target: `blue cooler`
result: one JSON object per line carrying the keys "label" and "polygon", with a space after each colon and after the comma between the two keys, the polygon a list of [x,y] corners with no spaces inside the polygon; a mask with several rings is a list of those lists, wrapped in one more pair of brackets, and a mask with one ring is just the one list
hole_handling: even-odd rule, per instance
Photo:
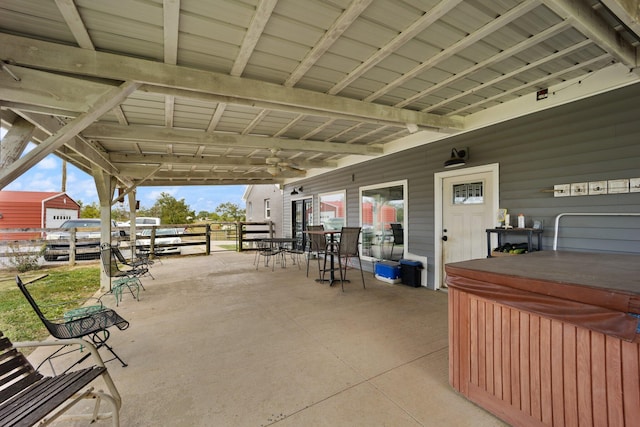
{"label": "blue cooler", "polygon": [[375,268],[375,275],[377,279],[391,283],[400,283],[400,266],[398,262],[388,261],[382,261],[376,263]]}
{"label": "blue cooler", "polygon": [[400,265],[400,271],[401,283],[410,286],[417,287],[421,287],[421,271],[423,267],[422,263],[420,261],[416,261],[405,259],[401,259],[399,263]]}

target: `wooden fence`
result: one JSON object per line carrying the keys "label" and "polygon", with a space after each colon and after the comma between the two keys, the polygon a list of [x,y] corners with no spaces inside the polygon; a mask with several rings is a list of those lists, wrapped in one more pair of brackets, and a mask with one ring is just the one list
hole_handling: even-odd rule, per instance
{"label": "wooden fence", "polygon": [[[275,230],[274,222],[223,222],[192,224],[164,224],[152,226],[140,225],[136,227],[138,236],[129,236],[130,227],[118,227],[112,229],[112,244],[117,244],[125,248],[136,247],[137,240],[141,239],[150,240],[149,246],[153,250],[162,247],[154,241],[161,237],[180,237],[180,242],[171,244],[170,246],[186,247],[191,246],[204,246],[204,253],[209,256],[212,246],[221,250],[233,250],[238,251],[255,249],[254,243],[264,237],[273,237]],[[99,239],[77,238],[78,229],[42,228],[17,228],[15,229],[0,229],[0,267],[8,265],[8,259],[15,259],[23,257],[43,257],[47,246],[47,260],[57,257],[68,257],[69,265],[75,265],[77,259],[88,257],[99,257]],[[47,235],[56,232],[69,232],[69,238],[47,240]],[[164,234],[160,236],[156,236],[155,230],[168,228],[179,230],[174,234]],[[152,229],[149,236],[139,236],[143,229]],[[99,231],[99,228],[84,228],[80,231]],[[54,242],[62,249],[51,249]]]}

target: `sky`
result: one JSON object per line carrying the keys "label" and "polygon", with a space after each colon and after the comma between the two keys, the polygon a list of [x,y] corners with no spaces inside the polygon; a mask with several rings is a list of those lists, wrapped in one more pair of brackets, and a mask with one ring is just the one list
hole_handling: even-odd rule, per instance
{"label": "sky", "polygon": [[[214,212],[218,205],[228,202],[234,203],[244,210],[245,204],[242,198],[246,186],[242,185],[235,186],[178,186],[156,187],[138,187],[136,197],[142,208],[151,208],[162,192],[169,194],[178,200],[184,199],[185,203],[197,214],[201,211]],[[23,191],[48,191],[57,192],[61,191],[62,160],[54,155],[49,155],[28,171],[7,186],[2,190]],[[73,199],[86,205],[93,203],[99,204],[94,178],[68,163],[67,165],[67,180],[66,193]],[[34,148],[35,144],[29,143],[24,153]],[[0,137],[4,137],[5,129],[0,129]],[[124,208],[128,208],[125,197]]]}

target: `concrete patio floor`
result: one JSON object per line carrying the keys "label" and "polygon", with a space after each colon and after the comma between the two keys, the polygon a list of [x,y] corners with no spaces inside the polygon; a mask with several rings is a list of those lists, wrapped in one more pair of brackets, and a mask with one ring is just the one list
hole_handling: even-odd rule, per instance
{"label": "concrete patio floor", "polygon": [[[367,288],[363,290],[358,270],[348,272],[352,280],[341,293],[340,287],[317,283],[317,264],[312,260],[309,278],[296,266],[255,269],[253,253],[216,252],[209,256],[170,258],[151,267],[155,279],[143,278],[144,290],[138,303],[128,294],[116,310],[132,324],[126,331],[113,330],[110,341],[116,351],[130,366],[124,368],[116,361],[108,362],[107,366],[122,396],[121,426],[131,426],[500,426],[505,424],[453,391],[448,380],[447,293],[384,283],[365,272]],[[29,357],[36,360],[42,353],[35,352]],[[111,425],[107,420],[93,425]]]}

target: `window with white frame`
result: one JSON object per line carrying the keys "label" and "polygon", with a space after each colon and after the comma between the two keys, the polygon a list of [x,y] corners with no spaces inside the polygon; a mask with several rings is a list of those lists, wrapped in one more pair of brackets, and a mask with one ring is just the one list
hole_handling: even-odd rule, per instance
{"label": "window with white frame", "polygon": [[[362,245],[361,256],[379,259],[395,259],[404,254],[404,237],[407,221],[407,180],[390,182],[360,188],[360,204],[362,235]],[[402,234],[402,244],[397,244],[398,242],[394,236],[393,227],[400,229]]]}
{"label": "window with white frame", "polygon": [[346,193],[344,190],[336,192],[320,194],[319,196],[320,216],[320,223],[324,226],[325,230],[339,230],[346,225]]}
{"label": "window with white frame", "polygon": [[265,199],[264,202],[264,207],[265,219],[270,219],[271,217],[270,199]]}

